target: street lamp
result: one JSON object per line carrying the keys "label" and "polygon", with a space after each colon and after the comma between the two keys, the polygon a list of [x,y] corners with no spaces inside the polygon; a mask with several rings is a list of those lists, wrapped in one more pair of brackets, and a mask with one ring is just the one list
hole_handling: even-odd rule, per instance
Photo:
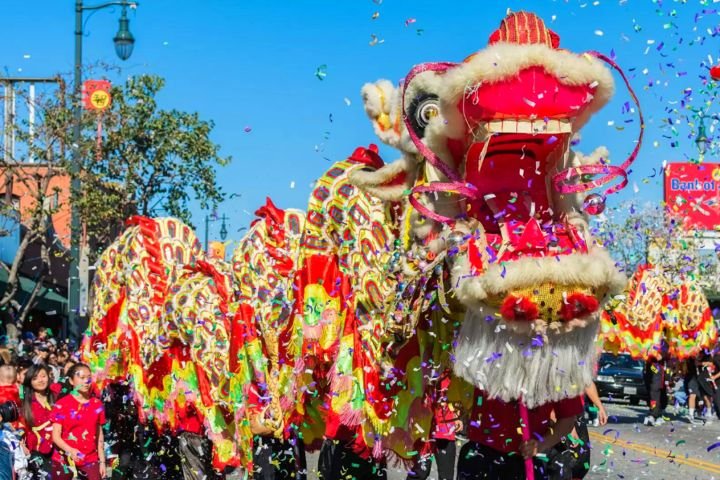
{"label": "street lamp", "polygon": [[216,218],[211,219],[209,214],[205,216],[205,249],[208,254],[210,250],[209,245],[209,225],[211,222],[222,221],[220,232],[220,238],[224,241],[227,237],[228,231],[226,225],[226,221],[228,218],[224,213],[220,218],[214,217]]}
{"label": "street lamp", "polygon": [[226,226],[225,221],[225,217],[223,214],[223,221],[221,225],[220,234],[221,240],[223,240],[224,241],[227,237],[228,232]]}
{"label": "street lamp", "polygon": [[79,336],[80,332],[75,330],[79,328],[78,320],[80,316],[80,280],[78,267],[80,258],[79,235],[81,226],[76,202],[74,197],[79,194],[81,186],[79,177],[80,165],[80,146],[82,111],[81,93],[82,85],[82,50],[83,28],[83,12],[88,11],[94,11],[113,6],[122,6],[119,29],[114,39],[116,53],[121,60],[127,60],[131,55],[135,40],[129,30],[129,21],[127,17],[127,7],[135,7],[139,4],[133,1],[125,0],[112,1],[96,5],[84,5],[82,0],[75,0],[74,60],[73,151],[72,161],[70,167],[71,179],[71,256],[68,281],[69,301],[68,330],[73,329],[64,333]]}
{"label": "street lamp", "polygon": [[117,56],[122,60],[126,60],[131,56],[134,46],[135,40],[132,34],[129,30],[129,20],[127,17],[127,5],[123,2],[121,17],[119,21],[119,28],[117,33],[113,40]]}

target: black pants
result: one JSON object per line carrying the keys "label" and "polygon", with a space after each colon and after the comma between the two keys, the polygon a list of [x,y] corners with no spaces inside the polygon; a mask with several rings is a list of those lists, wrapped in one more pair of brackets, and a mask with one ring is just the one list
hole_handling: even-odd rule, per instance
{"label": "black pants", "polygon": [[[712,399],[715,395],[715,389],[714,384],[710,378],[709,373],[702,371],[698,376],[698,386],[699,384],[701,395],[709,397]],[[710,409],[713,405],[706,405],[706,408]]]}
{"label": "black pants", "polygon": [[[435,446],[436,450],[434,457],[437,465],[438,475],[438,480],[454,480],[456,449],[455,441],[442,439],[435,440]],[[429,456],[417,461],[412,470],[408,473],[407,480],[427,480],[431,472],[432,458]]]}
{"label": "black pants", "polygon": [[212,467],[212,444],[206,437],[188,432],[183,432],[179,434],[178,443],[178,450],[181,461],[181,467],[184,480],[215,480],[221,477]]}
{"label": "black pants", "polygon": [[298,439],[292,442],[279,440],[273,437],[263,436],[255,436],[255,450],[253,456],[253,463],[254,467],[252,480],[305,480],[307,476],[307,470],[304,443]]}
{"label": "black pants", "polygon": [[52,466],[51,461],[51,454],[44,455],[38,452],[31,452],[28,467],[32,480],[49,480],[51,477]]}
{"label": "black pants", "polygon": [[582,417],[578,417],[575,428],[580,442],[579,444],[572,448],[574,455],[574,463],[571,468],[573,479],[581,479],[585,477],[589,471],[591,458],[591,445],[587,425]]}
{"label": "black pants", "polygon": [[[506,454],[476,442],[470,441],[461,448],[458,461],[457,472],[457,480],[525,480],[525,462],[520,454]],[[546,463],[536,457],[533,461],[535,480],[549,480],[549,473]]]}
{"label": "black pants", "polygon": [[146,460],[146,456],[140,451],[124,450],[118,454],[118,466],[112,470],[112,480],[153,480],[159,477],[154,467],[150,462]]}
{"label": "black pants", "polygon": [[586,423],[582,417],[578,417],[575,426],[577,437],[574,442],[566,438],[551,449],[547,454],[548,458],[547,465],[547,478],[550,480],[566,480],[583,479],[588,473],[590,466],[590,448],[589,435]]}
{"label": "black pants", "polygon": [[666,408],[668,400],[667,397],[667,392],[663,380],[664,378],[662,372],[658,371],[646,377],[645,382],[650,398],[650,415],[656,419],[662,416],[662,412]]}
{"label": "black pants", "polygon": [[319,454],[318,475],[320,480],[387,480],[386,466],[384,462],[380,463],[376,462],[371,459],[365,459],[356,454],[342,443],[334,440],[325,440]]}
{"label": "black pants", "polygon": [[720,388],[716,388],[714,392],[712,397],[715,409],[716,414],[720,419]]}

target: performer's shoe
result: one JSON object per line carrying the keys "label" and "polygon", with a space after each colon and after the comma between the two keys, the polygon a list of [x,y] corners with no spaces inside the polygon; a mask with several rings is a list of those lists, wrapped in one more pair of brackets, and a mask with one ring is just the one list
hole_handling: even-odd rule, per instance
{"label": "performer's shoe", "polygon": [[691,425],[698,425],[702,423],[702,422],[698,420],[688,413],[685,417]]}
{"label": "performer's shoe", "polygon": [[643,423],[646,426],[655,426],[655,419],[651,416],[646,416]]}

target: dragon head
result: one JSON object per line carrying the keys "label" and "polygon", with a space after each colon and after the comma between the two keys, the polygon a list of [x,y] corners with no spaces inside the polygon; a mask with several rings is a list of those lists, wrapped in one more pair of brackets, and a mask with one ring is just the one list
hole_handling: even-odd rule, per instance
{"label": "dragon head", "polygon": [[[608,294],[621,291],[626,281],[606,252],[591,239],[586,216],[603,211],[604,196],[581,193],[617,177],[617,167],[608,166],[608,152],[603,146],[586,156],[571,150],[571,142],[592,115],[606,104],[614,92],[613,75],[596,54],[576,54],[559,48],[560,38],[531,12],[510,13],[490,37],[489,45],[458,64],[432,63],[415,66],[397,88],[385,79],[362,87],[365,108],[381,141],[400,149],[402,158],[375,171],[356,171],[350,180],[365,191],[384,200],[406,202],[403,230],[406,275],[425,272],[443,260],[452,272],[450,289],[466,310],[457,350],[456,373],[506,400],[523,396],[530,406],[541,400],[566,397],[568,384],[582,389],[590,379],[600,309]],[[589,181],[587,173],[605,175],[601,181]],[[562,382],[550,379],[560,371],[564,371]],[[506,361],[505,368],[497,368],[496,361]],[[525,372],[528,378],[518,378],[518,372]]]}

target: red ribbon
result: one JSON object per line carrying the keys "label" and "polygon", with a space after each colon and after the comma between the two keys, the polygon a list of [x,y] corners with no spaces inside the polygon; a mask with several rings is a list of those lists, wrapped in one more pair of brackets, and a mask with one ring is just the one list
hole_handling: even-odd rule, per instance
{"label": "red ribbon", "polygon": [[420,203],[416,196],[425,193],[455,193],[470,199],[475,199],[480,198],[479,193],[474,185],[468,183],[452,182],[433,182],[430,184],[415,186],[412,190],[409,199],[411,205],[422,215],[433,220],[443,223],[452,223],[456,220],[436,213]]}
{"label": "red ribbon", "polygon": [[[522,422],[521,431],[523,442],[529,441],[531,437],[529,414],[528,409],[521,396],[518,400],[519,410]],[[526,480],[535,480],[533,461],[532,458],[529,458],[524,461],[526,476]]]}
{"label": "red ribbon", "polygon": [[440,171],[451,182],[434,182],[430,184],[416,186],[412,188],[409,199],[411,205],[423,216],[442,223],[454,223],[454,219],[436,213],[419,202],[416,196],[425,193],[436,193],[447,192],[456,193],[469,198],[476,198],[478,194],[477,190],[472,184],[462,183],[460,175],[456,170],[444,162],[428,147],[421,140],[413,128],[405,108],[406,90],[412,79],[420,73],[427,71],[444,72],[458,64],[447,62],[430,62],[417,65],[411,69],[403,83],[402,98],[402,109],[403,121],[410,137],[419,152],[427,162]]}
{"label": "red ribbon", "polygon": [[[587,165],[569,168],[554,175],[552,179],[554,188],[561,194],[583,192],[597,188],[608,183],[617,177],[622,177],[621,182],[605,190],[604,194],[607,195],[618,192],[628,184],[628,175],[627,171],[638,155],[643,139],[645,124],[639,101],[626,76],[623,71],[613,60],[601,53],[593,51],[587,53],[605,62],[616,70],[622,77],[634,102],[637,107],[640,120],[640,131],[637,143],[633,151],[623,164],[619,166],[607,165]],[[571,182],[586,174],[602,174],[603,176],[595,180],[575,184]]]}

